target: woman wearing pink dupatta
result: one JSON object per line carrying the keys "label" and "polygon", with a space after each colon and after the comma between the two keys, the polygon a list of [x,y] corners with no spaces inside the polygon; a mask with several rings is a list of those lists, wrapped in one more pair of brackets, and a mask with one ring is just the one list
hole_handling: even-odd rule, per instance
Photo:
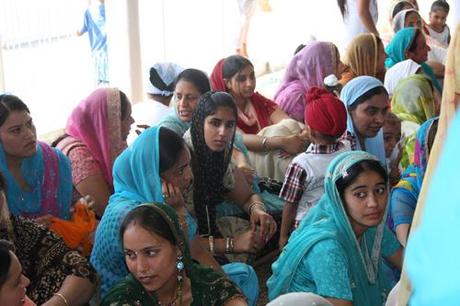
{"label": "woman wearing pink dupatta", "polygon": [[287,69],[280,87],[275,95],[275,102],[292,118],[304,123],[304,111],[305,107],[304,98],[304,94],[310,87],[323,87],[324,78],[329,75],[335,74],[339,79],[344,66],[340,59],[340,55],[336,46],[330,42],[312,42],[306,46],[293,57]]}
{"label": "woman wearing pink dupatta", "polygon": [[130,130],[130,126],[134,121],[131,115],[131,106],[129,100],[123,92],[115,88],[99,88],[92,93],[75,108],[67,121],[66,134],[58,141],[57,146],[69,157],[72,167],[72,181],[78,197],[90,195],[94,198],[94,209],[98,217],[102,215],[109,197],[113,192],[112,166],[115,159],[127,146],[126,139]]}

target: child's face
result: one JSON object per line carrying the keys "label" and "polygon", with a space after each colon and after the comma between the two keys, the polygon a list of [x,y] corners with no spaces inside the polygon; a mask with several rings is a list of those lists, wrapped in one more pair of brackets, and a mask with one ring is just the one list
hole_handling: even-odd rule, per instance
{"label": "child's face", "polygon": [[447,14],[444,10],[439,9],[431,12],[430,11],[429,17],[430,21],[430,25],[440,30],[445,26],[446,22]]}
{"label": "child's face", "polygon": [[388,159],[390,157],[393,150],[398,142],[401,138],[401,123],[399,122],[385,122],[383,129],[384,140],[385,154]]}

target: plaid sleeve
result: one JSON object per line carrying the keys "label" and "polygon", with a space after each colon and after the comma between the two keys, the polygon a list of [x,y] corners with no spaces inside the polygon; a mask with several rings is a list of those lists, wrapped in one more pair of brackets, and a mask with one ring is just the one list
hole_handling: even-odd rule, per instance
{"label": "plaid sleeve", "polygon": [[303,195],[304,189],[304,183],[306,179],[307,175],[306,171],[296,163],[291,163],[289,167],[286,172],[286,175],[279,197],[287,202],[294,203],[298,203]]}

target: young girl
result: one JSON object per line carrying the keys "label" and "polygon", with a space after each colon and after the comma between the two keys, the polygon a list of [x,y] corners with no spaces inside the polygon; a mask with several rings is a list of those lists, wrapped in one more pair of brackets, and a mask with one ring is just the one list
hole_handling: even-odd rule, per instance
{"label": "young girl", "polygon": [[244,144],[250,152],[251,162],[260,176],[267,176],[281,181],[284,177],[284,173],[289,163],[291,155],[296,155],[305,149],[307,138],[302,132],[303,125],[291,119],[272,101],[255,92],[256,82],[253,65],[249,60],[241,56],[231,56],[218,62],[211,75],[211,83],[213,90],[225,91],[231,94],[237,106],[237,126],[242,135]]}

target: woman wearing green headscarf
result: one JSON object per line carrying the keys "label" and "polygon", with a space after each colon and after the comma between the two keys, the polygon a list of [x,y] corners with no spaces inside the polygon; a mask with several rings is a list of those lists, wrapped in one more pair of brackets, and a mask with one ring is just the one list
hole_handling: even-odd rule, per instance
{"label": "woman wearing green headscarf", "polygon": [[131,211],[125,218],[121,226],[120,231],[125,257],[125,262],[130,273],[125,279],[112,288],[102,302],[101,306],[132,305],[211,305],[242,306],[247,304],[243,296],[236,286],[222,274],[192,262],[185,237],[180,228],[178,218],[173,208],[163,204],[151,203],[141,205]]}
{"label": "woman wearing green headscarf", "polygon": [[407,27],[398,31],[385,49],[388,56],[385,62],[385,65],[387,69],[398,63],[407,59],[411,59],[421,65],[423,72],[431,81],[438,92],[442,94],[442,87],[437,78],[432,68],[426,63],[430,49],[426,42],[426,38],[420,29],[411,27]]}
{"label": "woman wearing green headscarf", "polygon": [[334,159],[328,169],[325,179],[325,193],[318,204],[301,223],[298,229],[294,231],[278,259],[272,266],[273,274],[267,283],[270,300],[289,292],[310,292],[321,295],[334,305],[350,305],[358,306],[383,305],[391,286],[384,273],[383,257],[400,269],[402,265],[402,248],[394,235],[385,225],[386,208],[388,196],[388,177],[384,168],[373,155],[362,151],[352,151],[343,153]]}
{"label": "woman wearing green headscarf", "polygon": [[430,81],[423,75],[416,74],[400,80],[394,91],[391,102],[392,112],[398,116],[403,122],[403,130],[407,137],[405,152],[401,161],[402,166],[407,166],[412,160],[415,142],[415,134],[418,129],[418,127],[428,120],[439,115],[439,106],[433,93],[433,88]]}

